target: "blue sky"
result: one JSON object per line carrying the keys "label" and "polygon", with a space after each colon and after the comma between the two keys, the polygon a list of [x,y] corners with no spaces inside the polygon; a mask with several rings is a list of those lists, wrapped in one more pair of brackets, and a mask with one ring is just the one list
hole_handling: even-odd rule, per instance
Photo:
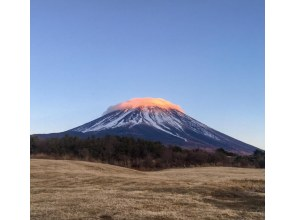
{"label": "blue sky", "polygon": [[248,143],[264,149],[264,1],[258,0],[148,0],[118,1],[108,0],[57,0],[43,1],[31,0],[31,133],[47,133],[64,131],[99,117],[111,105],[136,97],[160,97],[181,106],[187,114],[215,129]]}

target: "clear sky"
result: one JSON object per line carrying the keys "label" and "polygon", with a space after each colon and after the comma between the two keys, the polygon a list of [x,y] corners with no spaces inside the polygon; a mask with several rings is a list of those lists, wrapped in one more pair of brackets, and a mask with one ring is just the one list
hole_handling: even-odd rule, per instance
{"label": "clear sky", "polygon": [[45,1],[31,0],[31,133],[49,133],[67,130],[97,118],[111,105],[136,97],[160,97],[182,107],[188,115],[215,129],[245,142],[264,149],[264,0],[117,0],[49,0]]}

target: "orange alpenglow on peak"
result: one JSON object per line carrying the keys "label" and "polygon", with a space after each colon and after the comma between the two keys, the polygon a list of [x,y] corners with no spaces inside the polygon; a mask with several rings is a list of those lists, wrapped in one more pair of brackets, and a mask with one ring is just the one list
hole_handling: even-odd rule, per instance
{"label": "orange alpenglow on peak", "polygon": [[144,107],[157,107],[165,109],[173,109],[177,110],[181,112],[185,112],[184,111],[181,107],[170,102],[164,99],[160,98],[152,98],[149,97],[145,98],[134,98],[124,102],[118,104],[113,106],[110,106],[104,114],[110,113],[110,112],[118,110],[128,109]]}

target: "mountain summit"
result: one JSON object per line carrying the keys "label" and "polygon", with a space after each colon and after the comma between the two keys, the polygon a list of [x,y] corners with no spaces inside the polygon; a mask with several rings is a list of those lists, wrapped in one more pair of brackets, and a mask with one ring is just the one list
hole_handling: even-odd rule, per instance
{"label": "mountain summit", "polygon": [[181,107],[165,100],[160,98],[136,98],[125,102],[109,107],[103,115],[97,119],[77,127],[61,133],[38,135],[42,137],[59,137],[67,134],[82,137],[86,137],[93,136],[100,137],[108,135],[130,136],[150,140],[159,141],[165,144],[172,144],[187,148],[199,148],[209,150],[213,150],[218,148],[222,148],[228,151],[240,154],[252,154],[257,148],[235,139],[213,129],[185,114]]}
{"label": "mountain summit", "polygon": [[110,106],[104,114],[117,110],[121,110],[138,108],[151,107],[156,107],[169,110],[169,109],[173,109],[177,110],[181,112],[184,112],[182,108],[181,107],[170,102],[161,98],[152,98],[146,97],[148,98],[134,98],[130,100],[123,102],[113,106]]}

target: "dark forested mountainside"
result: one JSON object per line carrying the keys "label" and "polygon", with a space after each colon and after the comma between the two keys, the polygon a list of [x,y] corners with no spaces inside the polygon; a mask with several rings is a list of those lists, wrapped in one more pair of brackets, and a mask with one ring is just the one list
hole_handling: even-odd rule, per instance
{"label": "dark forested mountainside", "polygon": [[132,138],[130,137],[108,136],[101,138],[91,137],[84,139],[76,137],[67,136],[60,138],[41,139],[32,135],[30,145],[30,153],[32,158],[76,159],[79,160],[102,162],[141,170],[152,170],[176,167],[207,166],[223,166],[246,167],[265,168],[265,151],[257,150],[251,155],[247,156],[243,156],[228,152],[221,148],[213,152],[196,149],[190,150],[181,148],[177,146],[165,146],[159,142],[155,142]]}

